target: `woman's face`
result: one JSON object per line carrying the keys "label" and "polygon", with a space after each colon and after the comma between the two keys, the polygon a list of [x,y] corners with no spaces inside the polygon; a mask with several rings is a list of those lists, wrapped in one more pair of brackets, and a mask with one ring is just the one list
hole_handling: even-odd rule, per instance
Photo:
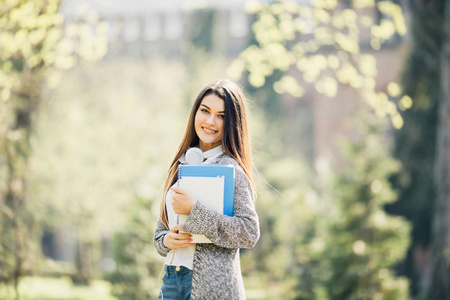
{"label": "woman's face", "polygon": [[209,94],[203,98],[195,116],[194,125],[196,134],[199,138],[199,146],[202,151],[206,151],[220,145],[222,140],[222,135],[225,112],[225,107],[224,100],[213,94]]}

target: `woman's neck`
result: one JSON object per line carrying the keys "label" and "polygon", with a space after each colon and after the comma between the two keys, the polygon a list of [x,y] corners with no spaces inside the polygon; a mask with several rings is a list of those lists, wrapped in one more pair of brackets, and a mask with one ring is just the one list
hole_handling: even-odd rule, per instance
{"label": "woman's neck", "polygon": [[221,146],[222,142],[221,141],[213,144],[206,144],[201,141],[200,140],[199,147],[203,152],[205,152],[211,150],[220,146]]}

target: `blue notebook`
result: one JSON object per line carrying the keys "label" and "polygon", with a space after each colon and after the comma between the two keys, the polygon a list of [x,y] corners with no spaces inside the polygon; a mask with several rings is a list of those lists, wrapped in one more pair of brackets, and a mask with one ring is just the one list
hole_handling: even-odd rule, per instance
{"label": "blue notebook", "polygon": [[204,177],[208,178],[213,177],[223,177],[224,182],[223,185],[223,214],[229,216],[233,216],[234,210],[234,188],[235,170],[233,165],[220,165],[215,164],[211,165],[180,165],[178,171],[179,180],[185,177]]}

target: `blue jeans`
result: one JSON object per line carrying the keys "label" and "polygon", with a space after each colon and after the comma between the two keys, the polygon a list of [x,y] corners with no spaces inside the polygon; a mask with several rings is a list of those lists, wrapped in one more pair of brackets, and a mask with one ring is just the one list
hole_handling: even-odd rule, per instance
{"label": "blue jeans", "polygon": [[163,284],[159,295],[158,300],[189,300],[191,295],[192,277],[192,270],[182,266],[178,267],[165,265],[165,274],[163,278]]}

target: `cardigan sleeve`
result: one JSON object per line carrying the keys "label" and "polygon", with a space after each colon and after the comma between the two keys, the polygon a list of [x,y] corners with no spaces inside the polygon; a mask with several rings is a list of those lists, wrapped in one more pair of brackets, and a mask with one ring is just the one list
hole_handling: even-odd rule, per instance
{"label": "cardigan sleeve", "polygon": [[170,250],[170,249],[164,246],[163,241],[165,236],[169,231],[164,227],[160,218],[159,218],[157,222],[157,226],[154,233],[153,239],[154,245],[157,251],[160,255],[164,257],[167,256],[167,255]]}
{"label": "cardigan sleeve", "polygon": [[260,236],[258,216],[255,209],[252,190],[250,182],[246,175],[240,167],[236,165],[234,198],[235,198],[233,217],[226,216],[208,208],[202,205],[198,200],[192,209],[184,225],[184,231],[194,234],[203,234],[215,244],[222,247],[229,248],[250,248],[254,247]]}

